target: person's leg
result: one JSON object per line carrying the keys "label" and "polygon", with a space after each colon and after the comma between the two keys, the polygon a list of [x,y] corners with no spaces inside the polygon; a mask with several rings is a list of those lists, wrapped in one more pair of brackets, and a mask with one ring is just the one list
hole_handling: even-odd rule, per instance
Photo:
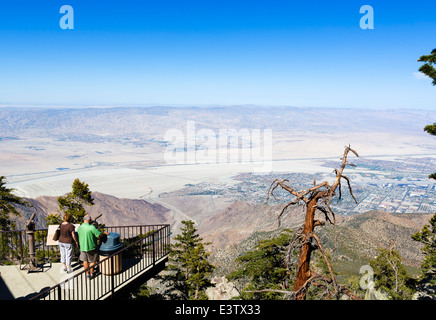
{"label": "person's leg", "polygon": [[94,268],[93,267],[97,264],[99,255],[97,250],[95,250],[93,251],[88,253],[89,257],[90,275],[90,276],[92,279],[94,275],[95,276],[94,272]]}
{"label": "person's leg", "polygon": [[65,263],[67,271],[68,272],[70,273],[71,271],[72,256],[73,252],[73,245],[71,244],[65,244]]}
{"label": "person's leg", "polygon": [[[88,261],[83,261],[83,266],[85,270],[88,269],[89,265]],[[87,272],[86,270],[86,274],[89,275],[89,269]]]}
{"label": "person's leg", "polygon": [[[83,251],[81,251],[80,254],[80,259],[83,263],[83,267],[85,270],[88,269],[89,265],[88,260],[87,253]],[[86,275],[89,275],[89,271],[90,270],[86,271]]]}
{"label": "person's leg", "polygon": [[97,262],[93,262],[89,263],[90,268],[91,267],[90,271],[90,275],[92,276],[94,271],[94,268],[92,268],[96,263]]}
{"label": "person's leg", "polygon": [[66,271],[66,249],[64,243],[59,242],[59,246],[60,250],[61,258],[60,260],[63,266],[63,270]]}

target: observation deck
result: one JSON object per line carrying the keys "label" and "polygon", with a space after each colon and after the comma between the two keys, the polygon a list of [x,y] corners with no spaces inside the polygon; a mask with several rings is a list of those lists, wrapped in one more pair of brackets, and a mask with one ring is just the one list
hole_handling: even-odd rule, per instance
{"label": "observation deck", "polygon": [[78,259],[79,251],[75,249],[72,266],[73,272],[69,274],[62,270],[62,265],[59,261],[60,254],[58,245],[47,245],[47,229],[33,231],[35,242],[34,255],[29,258],[29,243],[26,239],[29,235],[29,231],[0,231],[0,300],[101,300],[113,298],[124,298],[141,285],[164,269],[168,258],[170,247],[170,225],[141,225],[137,226],[122,226],[104,227],[105,231],[118,233],[123,246],[119,249],[103,257],[100,254],[100,261],[94,266],[96,275],[93,279],[87,278],[85,270]]}

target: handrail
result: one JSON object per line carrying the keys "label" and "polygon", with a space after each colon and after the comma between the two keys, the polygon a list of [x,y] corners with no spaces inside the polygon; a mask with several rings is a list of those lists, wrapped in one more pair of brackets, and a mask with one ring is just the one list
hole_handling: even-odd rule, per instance
{"label": "handrail", "polygon": [[[146,235],[141,236],[138,240],[112,253],[94,266],[82,271],[47,289],[32,297],[30,300],[98,300],[114,295],[116,289],[122,286],[125,282],[134,278],[141,272],[153,266],[159,261],[164,258],[169,254],[170,234],[170,225],[156,225],[161,227]],[[93,280],[87,279],[86,272],[92,268],[96,268],[101,269],[99,273]],[[130,256],[122,260],[122,271],[116,275],[116,265],[124,254],[129,254]],[[102,274],[103,269],[108,270],[109,274]]]}

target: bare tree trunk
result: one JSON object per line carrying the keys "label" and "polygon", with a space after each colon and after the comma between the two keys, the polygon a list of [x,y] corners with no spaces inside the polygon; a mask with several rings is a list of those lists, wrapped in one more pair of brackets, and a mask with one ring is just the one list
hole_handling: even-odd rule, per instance
{"label": "bare tree trunk", "polygon": [[[330,206],[331,199],[335,194],[337,188],[339,191],[339,200],[342,197],[341,184],[342,179],[346,181],[352,198],[357,204],[357,201],[353,194],[349,178],[342,174],[346,166],[356,166],[347,162],[347,158],[350,151],[358,157],[358,154],[350,147],[346,147],[342,159],[342,163],[339,169],[335,169],[336,178],[332,185],[325,181],[317,185],[314,179],[313,185],[310,189],[297,191],[286,184],[287,178],[282,181],[277,179],[272,183],[268,192],[268,199],[270,195],[274,196],[273,192],[279,186],[295,197],[294,199],[284,206],[278,217],[280,227],[280,219],[288,207],[302,203],[306,205],[306,214],[305,221],[301,238],[302,242],[299,254],[299,258],[294,286],[294,292],[296,300],[305,300],[306,296],[306,286],[314,279],[311,276],[310,266],[311,254],[316,248],[311,245],[311,239],[315,238],[320,246],[320,241],[314,234],[314,227],[318,225],[325,225],[324,221],[315,221],[315,211],[318,210],[325,215],[326,220],[335,225],[335,215]],[[342,290],[337,284],[332,271],[329,266],[332,277],[331,281],[333,282],[335,290],[337,296],[338,288]],[[329,264],[327,258],[323,254],[328,266]]]}
{"label": "bare tree trunk", "polygon": [[388,260],[388,262],[391,266],[395,274],[395,292],[398,293],[398,269],[399,269],[394,260],[391,261],[390,257],[392,257],[392,251],[394,247],[395,243],[394,240],[391,239],[390,243],[389,256],[387,260]]}
{"label": "bare tree trunk", "polygon": [[305,222],[303,230],[303,236],[305,237],[305,241],[300,250],[299,259],[294,287],[294,292],[296,292],[296,300],[305,300],[306,294],[306,290],[302,289],[311,275],[310,272],[310,263],[312,248],[310,241],[314,228],[315,207],[318,199],[315,197],[308,202],[306,212]]}
{"label": "bare tree trunk", "polygon": [[199,289],[199,285],[197,284],[195,292],[194,300],[197,300],[198,299]]}

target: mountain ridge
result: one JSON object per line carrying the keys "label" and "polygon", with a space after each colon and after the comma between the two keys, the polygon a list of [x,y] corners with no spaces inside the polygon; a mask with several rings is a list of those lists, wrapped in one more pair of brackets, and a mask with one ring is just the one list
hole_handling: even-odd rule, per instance
{"label": "mountain ridge", "polygon": [[[141,224],[170,224],[174,223],[170,210],[159,204],[154,204],[142,199],[125,199],[97,192],[93,192],[94,206],[85,206],[85,208],[92,218],[102,214],[97,222],[103,223],[107,226],[119,226]],[[41,196],[34,199],[28,198],[22,198],[34,207],[29,207],[19,206],[22,213],[21,217],[16,219],[19,229],[25,229],[25,222],[29,219],[33,212],[36,212],[36,226],[39,228],[46,228],[46,224],[44,218],[51,214],[59,213],[59,206],[57,201],[57,197],[49,196]]]}
{"label": "mountain ridge", "polygon": [[[240,106],[235,108],[212,107],[208,108],[190,107],[141,107],[87,108],[0,108],[0,136],[56,137],[60,138],[72,135],[79,140],[81,135],[85,140],[87,135],[97,139],[99,135],[105,135],[130,137],[148,134],[163,136],[164,131],[170,128],[182,128],[190,120],[196,121],[199,126],[213,129],[226,128],[269,128],[276,132],[292,131],[330,133],[349,130],[381,132],[393,131],[414,133],[422,131],[423,124],[429,119],[436,116],[435,112],[431,110],[411,110],[403,109],[393,110],[389,109],[381,110],[342,108],[267,107],[247,106]],[[342,115],[340,119],[336,116],[339,111]]]}

